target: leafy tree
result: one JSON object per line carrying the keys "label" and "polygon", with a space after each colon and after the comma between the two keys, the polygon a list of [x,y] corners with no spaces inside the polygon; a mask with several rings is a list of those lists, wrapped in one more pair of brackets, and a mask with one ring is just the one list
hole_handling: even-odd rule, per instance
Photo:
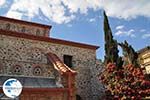
{"label": "leafy tree", "polygon": [[[101,82],[105,85],[106,89],[106,95],[105,99],[108,100],[140,100],[145,97],[150,96],[150,82],[145,76],[143,73],[141,68],[137,61],[138,56],[134,49],[133,50],[132,46],[127,43],[127,41],[126,41],[123,43],[117,43],[117,41],[113,39],[112,33],[110,28],[106,14],[104,13],[104,24],[105,42],[105,69],[103,73],[101,74],[100,78]],[[119,57],[118,52],[118,44],[123,49],[123,53],[126,60],[124,58],[124,62],[123,62],[121,57]]]}
{"label": "leafy tree", "polygon": [[150,96],[150,81],[146,79],[142,71],[143,70],[137,67],[132,66],[134,65],[129,64],[125,66],[123,66],[123,69],[116,70],[115,67],[117,66],[114,64],[110,63],[108,64],[107,65],[105,70],[102,74],[100,78],[101,82],[105,85],[106,89],[106,100],[115,100],[113,99],[122,100],[140,100],[145,97]]}

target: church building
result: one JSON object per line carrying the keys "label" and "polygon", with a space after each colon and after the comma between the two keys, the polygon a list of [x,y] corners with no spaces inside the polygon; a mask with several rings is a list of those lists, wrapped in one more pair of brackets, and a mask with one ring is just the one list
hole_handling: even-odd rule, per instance
{"label": "church building", "polygon": [[23,87],[21,94],[16,100],[99,100],[103,89],[99,81],[97,76],[102,67],[101,63],[96,59],[96,51],[99,47],[98,46],[80,43],[69,41],[49,37],[50,31],[53,26],[46,25],[30,22],[19,20],[4,17],[0,17],[0,100],[10,100],[3,92],[2,88],[3,84],[7,79],[14,78],[20,81]]}

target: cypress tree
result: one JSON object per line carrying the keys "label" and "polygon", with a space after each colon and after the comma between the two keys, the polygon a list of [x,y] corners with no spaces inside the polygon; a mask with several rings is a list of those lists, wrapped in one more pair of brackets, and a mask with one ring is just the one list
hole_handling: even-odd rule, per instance
{"label": "cypress tree", "polygon": [[104,29],[105,43],[105,62],[104,60],[105,64],[108,64],[109,62],[114,63],[116,63],[116,66],[121,67],[123,63],[122,60],[122,59],[120,56],[119,58],[118,51],[119,53],[117,40],[113,39],[112,33],[109,23],[107,16],[104,10]]}

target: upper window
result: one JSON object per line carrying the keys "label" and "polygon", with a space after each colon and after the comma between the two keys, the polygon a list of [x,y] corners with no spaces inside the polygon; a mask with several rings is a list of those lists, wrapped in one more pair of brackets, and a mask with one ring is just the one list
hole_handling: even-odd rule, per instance
{"label": "upper window", "polygon": [[72,56],[68,55],[64,55],[63,57],[64,61],[64,65],[65,64],[69,67],[71,68],[72,66]]}
{"label": "upper window", "polygon": [[31,48],[30,50],[29,48],[28,55],[28,60],[41,61],[42,59],[42,53],[40,49],[36,48]]}
{"label": "upper window", "polygon": [[8,22],[6,25],[6,30],[9,30],[10,28],[10,24]]}

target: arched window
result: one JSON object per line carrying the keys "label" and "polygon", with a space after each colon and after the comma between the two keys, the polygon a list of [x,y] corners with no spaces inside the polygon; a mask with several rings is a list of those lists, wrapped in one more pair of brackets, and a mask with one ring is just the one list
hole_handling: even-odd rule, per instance
{"label": "arched window", "polygon": [[10,30],[10,24],[8,22],[6,25],[6,30]]}
{"label": "arched window", "polygon": [[43,72],[42,71],[41,67],[40,66],[36,66],[33,70],[33,75],[37,76],[41,76]]}
{"label": "arched window", "polygon": [[25,29],[24,25],[21,30],[22,33],[24,33],[26,29]]}
{"label": "arched window", "polygon": [[39,29],[36,30],[36,35],[38,36],[42,36],[41,35],[40,33],[41,33]]}
{"label": "arched window", "polygon": [[16,75],[21,74],[22,74],[22,67],[19,65],[15,65],[13,68],[13,74],[18,74]]}

